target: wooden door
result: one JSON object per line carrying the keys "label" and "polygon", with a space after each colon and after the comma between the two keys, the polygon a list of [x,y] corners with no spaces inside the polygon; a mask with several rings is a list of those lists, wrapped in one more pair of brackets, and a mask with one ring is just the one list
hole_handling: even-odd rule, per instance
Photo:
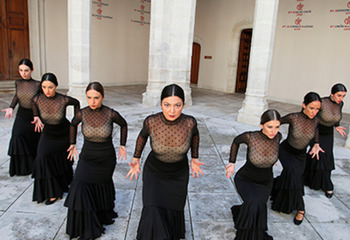
{"label": "wooden door", "polygon": [[238,93],[245,93],[246,89],[248,76],[249,62],[250,51],[252,34],[252,29],[246,29],[242,31],[240,41],[240,45],[238,63],[236,81],[236,85],[235,92]]}
{"label": "wooden door", "polygon": [[29,48],[28,15],[27,0],[0,0],[0,80],[12,80],[20,78],[18,71],[18,62],[23,58],[30,58]]}
{"label": "wooden door", "polygon": [[190,79],[191,84],[197,84],[198,82],[199,69],[200,57],[201,46],[197,43],[193,43],[192,54],[191,71],[191,81]]}

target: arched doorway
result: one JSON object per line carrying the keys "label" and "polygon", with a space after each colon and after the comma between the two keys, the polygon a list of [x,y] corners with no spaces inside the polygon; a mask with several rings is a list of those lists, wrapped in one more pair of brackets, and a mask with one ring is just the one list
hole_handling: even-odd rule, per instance
{"label": "arched doorway", "polygon": [[200,44],[194,42],[193,44],[192,51],[191,72],[191,78],[190,83],[193,84],[197,84],[198,82],[199,68],[200,58],[200,54],[201,48]]}
{"label": "arched doorway", "polygon": [[246,89],[248,76],[249,62],[250,51],[252,34],[252,29],[243,29],[241,33],[240,42],[239,53],[237,70],[236,83],[235,92],[238,93],[245,93]]}
{"label": "arched doorway", "polygon": [[23,58],[29,58],[29,44],[28,21],[28,13],[27,0],[0,0],[0,38],[1,42],[0,49],[0,80],[13,80],[19,78],[17,66],[18,62]]}

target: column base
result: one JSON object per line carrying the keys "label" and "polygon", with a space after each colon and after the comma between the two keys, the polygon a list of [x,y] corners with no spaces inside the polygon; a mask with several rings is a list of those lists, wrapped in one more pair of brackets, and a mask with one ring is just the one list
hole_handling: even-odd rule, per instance
{"label": "column base", "polygon": [[346,148],[350,149],[350,135],[348,135],[346,142],[344,146]]}
{"label": "column base", "polygon": [[[68,90],[67,95],[77,99],[80,103],[80,107],[82,108],[88,105],[87,103],[85,91],[86,90],[86,86],[85,85],[83,86],[70,86],[69,88],[69,92]],[[74,110],[72,106],[68,106],[67,111],[67,116],[69,117],[73,117],[74,115]]]}
{"label": "column base", "polygon": [[268,107],[265,97],[256,96],[252,96],[246,95],[246,97],[244,101],[243,100],[242,108],[238,111],[237,121],[242,123],[251,125],[255,126],[259,126],[260,125],[260,121],[261,115]]}

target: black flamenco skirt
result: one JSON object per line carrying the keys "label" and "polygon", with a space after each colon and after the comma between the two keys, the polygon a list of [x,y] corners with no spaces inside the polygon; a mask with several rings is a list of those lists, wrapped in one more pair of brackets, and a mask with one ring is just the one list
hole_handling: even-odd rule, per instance
{"label": "black flamenco skirt", "polygon": [[40,133],[34,132],[34,124],[30,123],[33,121],[33,113],[31,109],[19,107],[13,126],[12,131],[12,136],[9,145],[8,154],[10,157],[9,175],[12,176],[17,175],[21,176],[24,175],[28,175],[32,173],[33,166],[34,160],[36,156],[38,143],[40,137]]}
{"label": "black flamenco skirt", "polygon": [[304,173],[306,158],[306,149],[298,150],[290,146],[286,140],[280,145],[279,152],[279,158],[283,167],[281,175],[274,179],[273,188],[271,194],[272,209],[276,211],[286,213],[290,213],[294,211],[294,210],[303,211],[305,210],[304,199],[303,201],[304,192],[303,173]]}
{"label": "black flamenco skirt", "polygon": [[32,176],[34,179],[33,201],[42,202],[50,198],[61,198],[64,192],[68,192],[68,187],[73,178],[72,162],[67,159],[68,155],[67,149],[69,148],[69,123],[67,119],[65,122],[59,125],[53,125],[45,124],[44,129],[39,141],[37,155],[35,159]]}
{"label": "black flamenco skirt", "polygon": [[[304,176],[305,185],[311,187],[309,188],[317,190],[321,189],[324,191],[332,191],[334,187],[331,178],[331,171],[335,169],[335,165],[333,151],[334,136],[333,133],[333,127],[327,127],[319,125],[320,127],[319,143],[321,148],[326,152],[319,152],[319,160],[317,160],[316,156],[313,158],[308,154],[306,162],[306,166]],[[328,128],[328,131],[320,131],[324,128]]]}
{"label": "black flamenco skirt", "polygon": [[187,158],[175,163],[167,163],[157,160],[154,153],[151,152],[146,161],[143,172],[143,190],[142,194],[143,202],[143,207],[137,233],[137,239],[140,240],[166,239],[177,240],[181,238],[185,238],[185,226],[184,209],[186,201],[189,176],[188,158]]}
{"label": "black flamenco skirt", "polygon": [[80,239],[94,239],[100,237],[104,230],[103,225],[108,225],[114,222],[114,218],[119,216],[114,212],[115,190],[112,177],[116,164],[116,155],[114,147],[111,141],[99,143],[85,140],[84,145],[80,154],[79,159],[74,178],[72,182],[66,199],[64,205],[68,208],[68,212],[66,232],[72,239],[80,236]]}
{"label": "black flamenco skirt", "polygon": [[261,168],[257,175],[258,179],[262,175],[266,176],[265,181],[261,182],[258,182],[253,179],[245,177],[245,166],[239,170],[235,176],[234,180],[237,191],[240,195],[243,201],[242,205],[234,205],[231,209],[235,226],[237,230],[235,240],[264,240],[264,234],[267,230],[267,206],[266,204],[270,194],[273,185],[272,168]]}

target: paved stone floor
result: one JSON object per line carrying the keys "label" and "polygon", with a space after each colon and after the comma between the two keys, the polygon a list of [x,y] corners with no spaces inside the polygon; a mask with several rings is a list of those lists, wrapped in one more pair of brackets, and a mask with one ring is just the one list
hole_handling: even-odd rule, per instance
{"label": "paved stone floor", "polygon": [[[185,209],[186,227],[186,239],[234,239],[235,229],[233,225],[230,207],[241,202],[240,198],[237,194],[232,180],[225,177],[224,167],[228,161],[230,146],[234,137],[245,131],[258,129],[255,127],[236,122],[237,114],[244,96],[237,94],[229,94],[193,88],[193,106],[184,108],[184,113],[195,116],[198,122],[200,134],[200,160],[205,163],[203,170],[205,174],[198,179],[190,179],[187,204]],[[63,207],[64,198],[50,206],[35,203],[31,201],[33,186],[33,182],[30,176],[10,178],[8,174],[9,158],[7,152],[13,120],[5,119],[2,112],[0,122],[0,240],[22,239],[53,239],[58,240],[70,238],[65,233],[67,208]],[[332,240],[337,239],[350,239],[350,164],[350,150],[342,147],[346,141],[337,134],[335,140],[335,147],[336,169],[333,173],[333,179],[335,186],[335,193],[333,198],[327,199],[322,191],[315,191],[305,188],[306,193],[305,197],[306,211],[305,219],[300,226],[295,226],[292,221],[294,214],[287,215],[274,212],[269,209],[268,214],[269,233],[276,239],[316,239]],[[159,107],[149,108],[141,104],[141,93],[145,91],[145,86],[125,86],[106,89],[105,105],[112,107],[121,113],[126,119],[129,125],[129,133],[127,145],[128,155],[127,161],[119,161],[113,176],[116,190],[116,205],[115,210],[120,214],[114,224],[106,227],[105,234],[99,239],[134,239],[142,206],[141,198],[142,180],[130,181],[124,178],[129,168],[127,163],[131,160],[137,136],[141,128],[143,120],[147,115],[160,111]],[[282,115],[300,110],[300,106],[271,102],[269,107],[279,110]],[[0,93],[0,109],[6,108],[12,99],[13,93]],[[245,163],[245,146],[240,148],[236,170]],[[350,122],[350,116],[346,114],[341,125],[348,127]],[[120,131],[116,128],[114,141],[118,144]],[[279,163],[274,169],[274,174],[278,175],[282,169]],[[77,149],[81,149],[82,137],[79,133]],[[143,162],[149,151],[148,143],[142,158]],[[286,138],[287,127],[283,126],[280,131]]]}

